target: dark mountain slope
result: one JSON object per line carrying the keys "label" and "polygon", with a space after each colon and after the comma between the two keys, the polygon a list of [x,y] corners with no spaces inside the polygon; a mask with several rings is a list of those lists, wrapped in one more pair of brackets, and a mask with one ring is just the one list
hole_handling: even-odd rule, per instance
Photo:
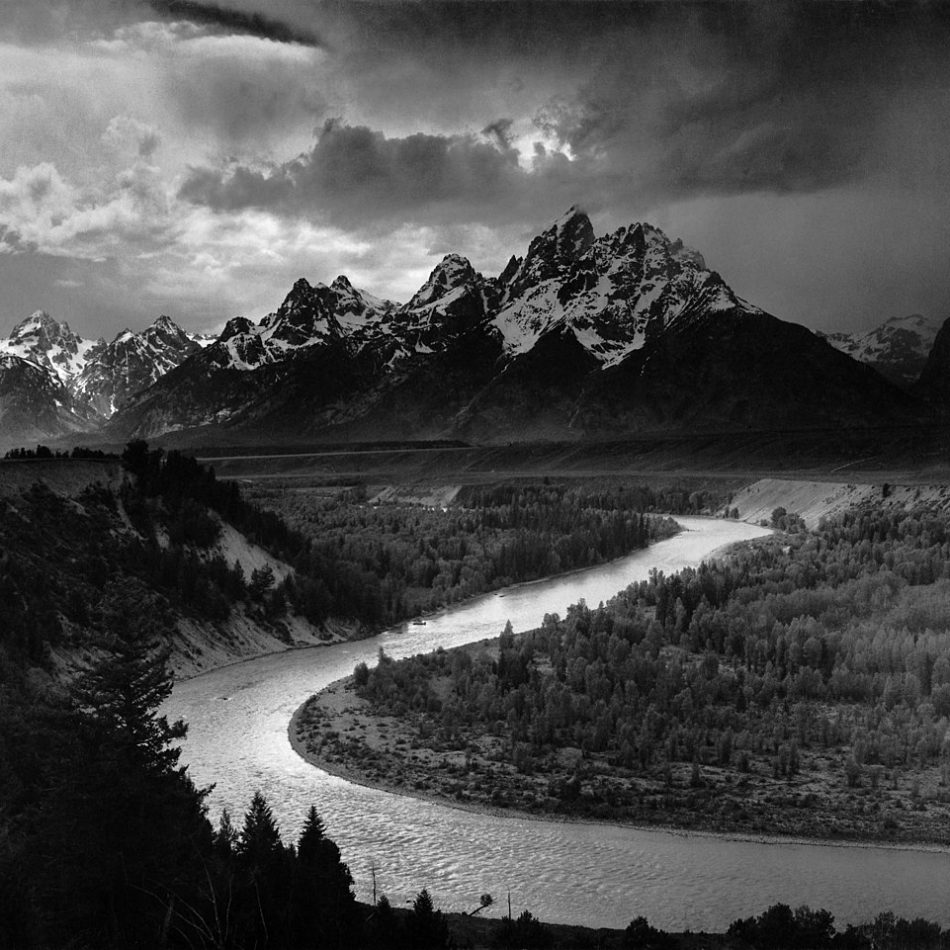
{"label": "dark mountain slope", "polygon": [[0,448],[47,439],[89,427],[91,413],[75,403],[65,386],[53,371],[22,358],[0,352]]}
{"label": "dark mountain slope", "polygon": [[579,397],[589,376],[600,368],[598,360],[585,349],[571,330],[562,326],[543,334],[531,349],[505,366],[459,414],[453,422],[453,432],[463,438],[482,442],[561,438],[567,433]]}
{"label": "dark mountain slope", "polygon": [[950,412],[950,318],[943,323],[937,334],[931,351],[922,371],[919,379],[912,389],[913,393],[933,406],[942,413]]}
{"label": "dark mountain slope", "polygon": [[504,364],[501,342],[497,335],[482,327],[463,334],[439,352],[404,362],[397,373],[380,377],[374,385],[348,406],[348,419],[340,419],[346,436],[367,439],[405,439],[436,438],[455,428],[457,414],[492,381]]}
{"label": "dark mountain slope", "polygon": [[781,428],[909,423],[919,420],[923,407],[870,369],[842,354],[803,327],[766,315],[734,311],[697,315],[677,322],[664,334],[629,356],[619,365],[592,376],[580,400],[574,424],[586,432],[614,433],[633,430]]}

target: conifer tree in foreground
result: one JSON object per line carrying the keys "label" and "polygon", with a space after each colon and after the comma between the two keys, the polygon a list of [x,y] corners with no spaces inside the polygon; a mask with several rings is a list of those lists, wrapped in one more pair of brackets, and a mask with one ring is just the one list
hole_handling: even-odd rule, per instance
{"label": "conifer tree in foreground", "polygon": [[185,724],[156,714],[173,685],[162,656],[132,634],[115,641],[113,652],[97,663],[81,681],[69,718],[76,740],[55,775],[42,807],[35,861],[32,868],[46,940],[54,946],[71,941],[102,948],[162,946],[176,925],[179,902],[195,891],[202,859],[210,854],[211,834],[202,803],[206,793],[197,789],[179,762],[180,750],[175,743],[186,735]]}

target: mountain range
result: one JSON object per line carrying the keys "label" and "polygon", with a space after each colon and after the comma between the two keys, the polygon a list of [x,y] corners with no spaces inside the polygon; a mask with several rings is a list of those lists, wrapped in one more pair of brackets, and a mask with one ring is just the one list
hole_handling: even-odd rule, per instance
{"label": "mountain range", "polygon": [[83,339],[71,330],[67,322],[59,322],[40,309],[16,325],[7,339],[0,339],[0,436],[6,441],[12,438],[43,438],[69,432],[93,432],[136,394],[146,388],[215,338],[188,333],[164,314],[139,333],[125,329],[112,341]]}
{"label": "mountain range", "polygon": [[[945,397],[924,373],[939,328],[919,315],[892,319],[870,334],[822,334],[778,319],[736,295],[699,254],[644,222],[596,238],[587,214],[574,207],[531,241],[523,257],[513,257],[499,276],[482,276],[459,254],[447,254],[405,305],[374,297],[339,276],[329,286],[298,279],[280,306],[257,323],[238,316],[214,339],[189,334],[164,315],[140,334],[125,330],[111,342],[83,340],[41,311],[22,322],[0,346],[0,430],[4,441],[74,432],[109,441],[167,436],[186,443],[219,436],[234,442],[307,438],[402,439],[452,437],[478,441],[610,438],[645,432],[904,424],[929,419]],[[928,377],[942,380],[939,364]]]}

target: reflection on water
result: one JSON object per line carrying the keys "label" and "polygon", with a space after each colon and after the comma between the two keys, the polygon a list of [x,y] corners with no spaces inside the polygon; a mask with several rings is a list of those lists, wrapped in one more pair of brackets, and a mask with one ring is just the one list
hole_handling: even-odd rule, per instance
{"label": "reflection on water", "polygon": [[349,672],[360,659],[373,663],[380,645],[394,658],[498,635],[509,618],[517,631],[537,626],[546,612],[561,612],[582,598],[593,606],[655,567],[667,573],[697,562],[721,545],[763,534],[762,528],[729,522],[683,518],[686,532],[634,555],[594,569],[485,596],[427,618],[426,626],[404,625],[371,640],[279,654],[215,671],[176,686],[166,710],[191,726],[183,757],[198,785],[216,784],[209,801],[214,821],[223,806],[230,808],[237,824],[255,789],[266,794],[287,840],[295,838],[309,804],[315,804],[350,865],[361,899],[370,895],[370,867],[375,866],[379,890],[399,906],[426,886],[443,909],[472,909],[485,891],[494,894],[499,915],[510,890],[515,914],[526,908],[545,920],[621,927],[642,913],[655,925],[680,929],[722,928],[737,917],[759,913],[775,901],[829,908],[840,923],[870,919],[884,908],[949,923],[950,857],[946,852],[741,841],[604,825],[540,821],[474,813],[356,786],[309,766],[293,752],[286,734],[292,712],[314,691]]}

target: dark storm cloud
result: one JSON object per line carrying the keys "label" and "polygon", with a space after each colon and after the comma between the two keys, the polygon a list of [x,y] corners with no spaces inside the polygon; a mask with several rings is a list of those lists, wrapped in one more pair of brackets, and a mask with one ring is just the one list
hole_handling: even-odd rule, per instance
{"label": "dark storm cloud", "polygon": [[[245,168],[195,170],[181,192],[191,200],[221,208],[255,206],[290,214],[329,210],[338,222],[407,214],[419,221],[442,217],[446,206],[483,223],[510,221],[516,209],[536,208],[538,215],[580,199],[593,209],[617,204],[640,209],[673,200],[754,193],[801,194],[860,183],[875,171],[900,176],[900,162],[914,163],[911,145],[883,166],[877,151],[894,104],[910,96],[927,117],[929,84],[950,84],[950,69],[943,53],[950,36],[942,8],[848,3],[825,4],[520,2],[358,4],[344,9],[346,22],[328,27],[347,49],[344,64],[360,102],[427,132],[388,138],[365,125],[329,124],[311,154],[265,174]],[[450,123],[453,110],[465,109],[477,122],[478,97],[504,81],[517,97],[527,88],[561,90],[532,108],[535,124],[569,151],[572,161],[542,150],[532,171],[519,167],[512,150],[515,125],[510,116],[470,126],[482,135],[429,135],[428,116]],[[308,6],[288,0],[275,8],[300,23]],[[933,103],[931,129],[943,127],[943,104]]]}
{"label": "dark storm cloud", "polygon": [[419,133],[403,137],[389,137],[363,126],[349,126],[336,119],[325,123],[311,152],[266,173],[240,166],[224,171],[206,168],[193,170],[180,191],[181,198],[221,211],[255,207],[289,215],[327,214],[333,221],[357,226],[394,220],[424,222],[442,221],[465,209],[468,220],[479,220],[478,205],[481,201],[491,219],[498,216],[494,203],[517,201],[526,177],[510,150],[503,151],[470,135],[444,136]]}
{"label": "dark storm cloud", "polygon": [[250,6],[231,0],[220,3],[207,3],[200,0],[61,0],[55,3],[39,3],[34,0],[2,0],[3,14],[0,30],[28,42],[71,33],[77,36],[107,32],[155,15],[172,20],[185,21],[231,33],[248,35],[280,42],[316,47],[324,46],[321,36],[298,17],[293,9],[289,10],[291,17],[286,20],[275,14],[270,5],[263,2]]}
{"label": "dark storm cloud", "polygon": [[[606,54],[573,94],[556,98],[538,113],[537,121],[578,156],[599,156],[609,168],[626,164],[653,196],[678,197],[759,191],[808,192],[866,177],[891,104],[901,96],[926,97],[936,74],[945,82],[950,74],[941,51],[948,36],[946,16],[924,7],[896,19],[892,7],[846,3],[783,5],[741,4],[694,6],[689,17],[673,16],[642,29],[633,24],[609,41]],[[934,105],[935,118],[943,107]]]}
{"label": "dark storm cloud", "polygon": [[176,20],[186,20],[199,25],[208,25],[239,33],[276,41],[317,47],[323,45],[317,35],[312,31],[296,27],[256,12],[252,13],[193,0],[148,0],[150,8],[157,14]]}

